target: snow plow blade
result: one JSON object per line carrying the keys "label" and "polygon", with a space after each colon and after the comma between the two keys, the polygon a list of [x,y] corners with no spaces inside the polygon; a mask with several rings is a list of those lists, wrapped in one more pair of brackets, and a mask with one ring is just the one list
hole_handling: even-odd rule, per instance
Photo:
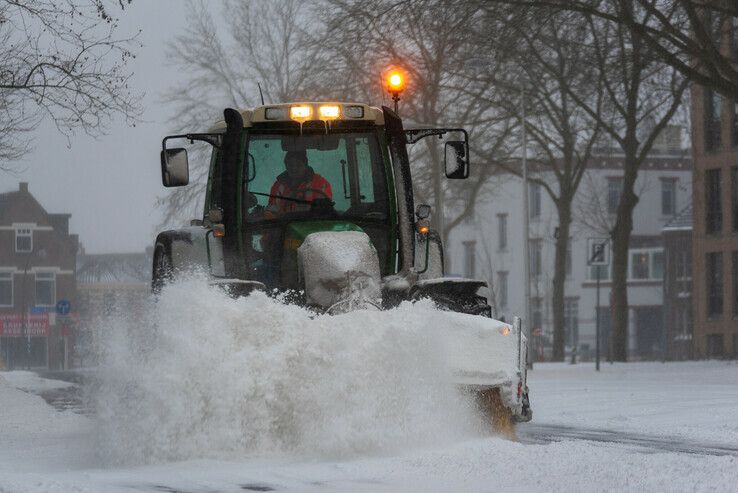
{"label": "snow plow blade", "polygon": [[[449,366],[452,370],[454,383],[467,390],[482,396],[483,401],[493,399],[497,401],[493,406],[481,405],[484,412],[504,408],[509,409],[511,421],[522,422],[530,421],[532,415],[527,397],[526,366],[527,341],[521,330],[520,319],[516,317],[512,325],[485,317],[452,312],[443,312],[443,319],[438,322],[444,329],[444,339]],[[489,416],[494,420],[500,416]],[[494,393],[499,397],[491,397]]]}

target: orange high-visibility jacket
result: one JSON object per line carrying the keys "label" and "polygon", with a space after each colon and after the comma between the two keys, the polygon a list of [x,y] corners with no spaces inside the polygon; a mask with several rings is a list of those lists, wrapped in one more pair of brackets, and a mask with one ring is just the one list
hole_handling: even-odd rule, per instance
{"label": "orange high-visibility jacket", "polygon": [[[308,167],[308,177],[304,180],[295,186],[290,186],[287,172],[280,174],[271,189],[270,195],[275,196],[288,197],[307,201],[311,202],[317,199],[324,198],[332,199],[332,191],[330,183],[324,178]],[[270,197],[268,202],[267,211],[278,214],[294,211],[302,204],[293,201],[285,200],[274,197]]]}

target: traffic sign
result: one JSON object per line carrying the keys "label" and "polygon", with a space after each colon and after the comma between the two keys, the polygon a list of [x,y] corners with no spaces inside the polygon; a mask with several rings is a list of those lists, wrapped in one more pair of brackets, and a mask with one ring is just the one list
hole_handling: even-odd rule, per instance
{"label": "traffic sign", "polygon": [[610,264],[609,243],[609,238],[589,238],[587,242],[588,247],[587,250],[587,265],[596,266],[606,266]]}
{"label": "traffic sign", "polygon": [[68,315],[70,312],[71,308],[71,304],[68,300],[62,299],[57,301],[56,306],[56,312],[61,315]]}

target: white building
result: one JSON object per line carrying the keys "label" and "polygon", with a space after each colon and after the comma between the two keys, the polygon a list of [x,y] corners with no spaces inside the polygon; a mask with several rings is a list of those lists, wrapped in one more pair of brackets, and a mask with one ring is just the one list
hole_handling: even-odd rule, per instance
{"label": "white building", "polygon": [[[629,328],[629,353],[634,359],[658,357],[662,346],[663,307],[663,246],[661,231],[665,223],[691,203],[692,185],[692,168],[690,152],[659,144],[643,166],[636,183],[636,192],[640,199],[635,209],[629,261],[628,301],[630,305]],[[447,274],[486,279],[494,287],[489,300],[498,316],[510,321],[514,315],[524,316],[522,180],[509,174],[494,178],[505,182],[489,184],[496,190],[491,199],[477,205],[473,219],[457,227],[451,234],[447,249]],[[576,341],[579,355],[586,359],[594,356],[595,340],[596,268],[587,266],[587,240],[592,237],[605,238],[613,224],[622,184],[622,158],[616,155],[598,153],[590,162],[573,205],[573,219],[565,294],[565,322],[567,330],[567,352]],[[536,358],[549,357],[553,327],[553,316],[551,305],[555,241],[558,220],[554,204],[542,186],[529,183],[531,301],[532,328],[540,335],[533,341]],[[610,324],[609,309],[610,292],[609,271],[603,268],[600,295],[601,355],[607,356]],[[556,180],[544,171],[530,175],[555,186]]]}

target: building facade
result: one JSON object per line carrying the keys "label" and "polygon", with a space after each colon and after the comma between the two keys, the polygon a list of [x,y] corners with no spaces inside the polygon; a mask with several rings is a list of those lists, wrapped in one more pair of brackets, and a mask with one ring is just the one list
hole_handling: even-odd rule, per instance
{"label": "building facade", "polygon": [[[20,183],[18,190],[0,194],[0,358],[6,368],[40,368],[60,369],[68,367],[75,334],[74,326],[76,301],[76,282],[75,278],[78,237],[68,231],[70,214],[49,214],[29,191],[28,183]],[[60,310],[56,309],[60,301]]]}
{"label": "building facade", "polygon": [[[631,240],[628,289],[629,307],[629,353],[633,359],[651,359],[664,357],[665,347],[663,298],[664,252],[662,228],[691,202],[692,165],[689,153],[680,149],[678,132],[671,128],[671,138],[660,140],[645,163],[635,185],[639,200],[634,213],[634,227]],[[592,358],[595,352],[596,312],[600,320],[600,350],[603,357],[608,356],[610,325],[610,268],[588,266],[588,240],[608,237],[613,224],[622,186],[622,158],[612,153],[601,153],[591,159],[573,204],[573,222],[566,268],[565,305],[566,346],[569,353],[575,348],[582,359]],[[497,316],[509,320],[516,315],[524,316],[524,238],[522,208],[522,180],[509,174],[499,177],[490,199],[477,206],[474,219],[460,226],[452,233],[448,248],[449,274],[486,279],[492,287],[489,296]],[[529,185],[530,316],[534,336],[532,343],[536,359],[543,360],[549,358],[553,331],[553,316],[551,304],[555,243],[558,221],[556,208],[544,189],[531,181]],[[533,179],[555,183],[555,179],[544,171],[532,173]],[[599,309],[597,303],[597,272],[600,272]]]}
{"label": "building facade", "polygon": [[664,328],[666,359],[671,360],[685,360],[694,358],[693,344],[694,336],[694,328],[692,312],[692,298],[693,294],[692,283],[692,209],[691,205],[681,211],[679,215],[667,223],[662,231],[664,251],[664,285],[663,290],[664,304]]}
{"label": "building facade", "polygon": [[711,358],[738,357],[738,102],[726,100],[713,91],[696,85],[692,91],[692,120],[694,132],[694,225],[693,264],[695,293],[693,304],[695,324],[694,339],[695,356]]}
{"label": "building facade", "polygon": [[145,252],[133,253],[89,254],[81,251],[77,259],[77,275],[79,303],[79,346],[76,353],[79,359],[74,363],[83,366],[96,366],[100,352],[104,350],[103,341],[107,336],[104,332],[111,327],[110,321],[120,316],[132,321],[140,317],[151,292],[152,248]]}

